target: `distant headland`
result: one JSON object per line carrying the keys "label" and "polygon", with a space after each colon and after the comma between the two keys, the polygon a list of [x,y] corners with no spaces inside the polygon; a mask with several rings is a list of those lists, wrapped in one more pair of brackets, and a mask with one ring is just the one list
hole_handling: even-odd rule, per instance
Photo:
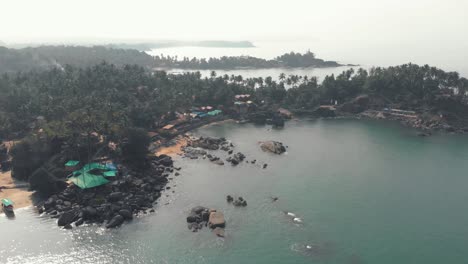
{"label": "distant headland", "polygon": [[[225,56],[218,58],[195,58],[159,55],[152,56],[143,51],[155,46],[151,44],[114,44],[105,46],[44,46],[17,48],[0,47],[0,73],[39,70],[46,70],[54,68],[63,68],[67,65],[78,67],[89,67],[105,61],[118,67],[122,67],[126,65],[137,65],[149,69],[181,69],[204,70],[227,70],[245,68],[261,69],[274,68],[302,68],[307,67],[320,68],[345,66],[335,61],[329,61],[315,57],[315,53],[309,51],[303,53],[289,52],[272,59],[266,59],[249,56]],[[254,45],[248,42],[204,41],[191,44],[208,47],[249,47]],[[189,45],[183,42],[169,43],[158,43],[159,47],[168,47],[175,45]]]}

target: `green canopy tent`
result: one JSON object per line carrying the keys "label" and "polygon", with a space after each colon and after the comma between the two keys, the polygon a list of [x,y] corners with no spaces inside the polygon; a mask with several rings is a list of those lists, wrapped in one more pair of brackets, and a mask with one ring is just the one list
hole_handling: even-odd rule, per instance
{"label": "green canopy tent", "polygon": [[84,173],[80,175],[75,177],[71,177],[70,180],[76,185],[82,189],[87,189],[92,188],[106,184],[109,182],[107,179],[102,176],[97,175],[86,172],[84,172]]}
{"label": "green canopy tent", "polygon": [[67,167],[73,167],[78,165],[79,163],[80,162],[75,160],[71,160],[69,161],[64,165]]}
{"label": "green canopy tent", "polygon": [[80,162],[76,160],[70,160],[66,163],[65,164],[65,170],[68,171],[73,171],[77,169]]}
{"label": "green canopy tent", "polygon": [[99,186],[106,184],[110,181],[105,178],[108,177],[116,177],[116,171],[111,169],[104,165],[97,163],[90,163],[85,165],[79,170],[74,171],[70,179],[74,184],[83,189],[93,188]]}

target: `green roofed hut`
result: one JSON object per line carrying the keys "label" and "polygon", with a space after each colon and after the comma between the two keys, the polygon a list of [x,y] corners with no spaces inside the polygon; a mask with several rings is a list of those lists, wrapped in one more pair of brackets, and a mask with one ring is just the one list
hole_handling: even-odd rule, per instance
{"label": "green roofed hut", "polygon": [[85,165],[79,170],[77,170],[72,173],[72,177],[70,177],[70,181],[82,189],[87,189],[97,187],[108,183],[110,181],[105,177],[114,177],[117,175],[117,171],[113,169],[108,167],[108,166],[97,163],[90,163]]}
{"label": "green roofed hut", "polygon": [[66,171],[73,171],[78,169],[78,165],[80,162],[76,160],[69,160],[66,164],[65,162],[65,167]]}
{"label": "green roofed hut", "polygon": [[71,177],[70,180],[76,185],[82,189],[87,189],[97,187],[108,183],[109,181],[105,178],[102,176],[89,173],[86,172],[76,177]]}

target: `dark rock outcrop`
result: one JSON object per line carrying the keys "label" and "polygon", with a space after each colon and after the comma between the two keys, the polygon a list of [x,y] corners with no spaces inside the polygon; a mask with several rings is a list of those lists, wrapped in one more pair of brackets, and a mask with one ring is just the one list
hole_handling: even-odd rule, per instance
{"label": "dark rock outcrop", "polygon": [[190,144],[191,147],[200,148],[210,150],[218,150],[221,146],[225,151],[229,150],[229,148],[227,147],[222,147],[227,145],[228,144],[227,139],[223,138],[201,137],[200,138],[193,140]]}
{"label": "dark rock outcrop", "polygon": [[174,171],[172,158],[162,155],[158,157],[148,158],[149,168],[137,171],[121,166],[120,165],[118,177],[107,178],[112,181],[105,185],[83,190],[74,185],[71,185],[61,192],[48,198],[43,204],[38,206],[38,211],[42,211],[58,219],[58,226],[66,226],[75,222],[75,226],[79,226],[84,223],[89,224],[95,223],[100,224],[107,222],[107,229],[121,225],[126,220],[131,220],[134,215],[152,210],[154,204],[161,195],[161,192],[165,190],[169,174]]}
{"label": "dark rock outcrop", "polygon": [[78,219],[79,214],[78,212],[74,210],[70,210],[61,214],[61,215],[58,219],[58,223],[57,221],[58,226],[65,226],[69,225]]}
{"label": "dark rock outcrop", "polygon": [[234,166],[239,164],[240,163],[245,159],[245,155],[243,153],[239,152],[237,153],[232,156],[227,158],[226,161],[230,162]]}
{"label": "dark rock outcrop", "polygon": [[246,207],[247,205],[247,201],[242,198],[244,197],[238,197],[233,203],[234,206],[241,207]]}
{"label": "dark rock outcrop", "polygon": [[120,226],[124,221],[124,217],[118,214],[117,214],[106,224],[106,228],[114,228]]}
{"label": "dark rock outcrop", "polygon": [[[224,228],[225,222],[224,216],[222,213],[215,210],[200,206],[192,208],[192,209],[187,217],[188,228],[193,232],[197,232],[205,226],[208,226],[213,229],[218,228]],[[216,231],[224,236],[224,232],[219,231]]]}
{"label": "dark rock outcrop", "polygon": [[286,149],[281,142],[273,141],[263,141],[265,142],[260,142],[260,147],[263,151],[272,153],[277,154],[281,154],[287,151],[286,150]]}

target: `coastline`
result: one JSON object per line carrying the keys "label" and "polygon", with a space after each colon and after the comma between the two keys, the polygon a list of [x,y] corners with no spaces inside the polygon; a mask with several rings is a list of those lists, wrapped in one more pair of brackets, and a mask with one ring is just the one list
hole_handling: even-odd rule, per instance
{"label": "coastline", "polygon": [[182,153],[182,148],[186,146],[187,145],[189,140],[186,136],[181,136],[176,137],[176,143],[172,145],[167,146],[163,146],[157,149],[155,153],[157,156],[164,155],[174,157]]}
{"label": "coastline", "polygon": [[[33,205],[32,196],[33,192],[29,191],[29,183],[13,179],[11,175],[12,170],[5,172],[0,172],[0,199],[6,198],[10,198],[14,203],[15,209],[27,207]],[[4,143],[8,150],[8,152],[17,141],[6,141]]]}
{"label": "coastline", "polygon": [[[164,146],[157,148],[154,153],[158,156],[161,155],[165,155],[173,157],[183,154],[183,148],[189,144],[190,140],[190,134],[186,134],[196,129],[224,123],[229,122],[234,122],[234,119],[230,119],[217,120],[197,126],[192,127],[190,130],[184,131],[184,134],[181,133],[174,138],[163,143]],[[170,144],[171,140],[173,143],[175,140],[175,144]]]}
{"label": "coastline", "polygon": [[20,208],[27,207],[32,205],[32,197],[33,192],[28,191],[28,184],[24,182],[20,182],[15,180],[11,177],[11,171],[7,171],[9,172],[0,173],[0,185],[2,188],[0,191],[0,199],[6,198],[10,198],[14,203],[15,209]]}
{"label": "coastline", "polygon": [[[15,180],[11,177],[11,171],[0,173],[0,199],[5,198],[11,198],[15,203],[15,208],[23,208],[33,205],[32,196],[33,192],[28,191],[28,183]],[[196,125],[185,131],[182,131],[173,138],[165,141],[153,152],[156,156],[165,155],[169,156],[173,158],[183,154],[183,148],[189,144],[190,140],[190,132],[201,127],[206,127],[218,124],[222,124],[228,122],[233,122],[236,120],[229,118],[219,120],[213,120],[210,122]],[[429,136],[433,132],[439,130],[439,129],[424,127],[418,122],[413,122],[419,119],[399,117],[401,118],[390,118],[375,114],[375,113],[380,111],[373,110],[369,110],[356,114],[346,114],[340,113],[334,118],[367,119],[385,121],[398,121],[403,126],[419,129],[421,131],[420,136]],[[461,132],[464,130],[459,129],[447,132]],[[301,119],[296,117],[293,119]]]}

